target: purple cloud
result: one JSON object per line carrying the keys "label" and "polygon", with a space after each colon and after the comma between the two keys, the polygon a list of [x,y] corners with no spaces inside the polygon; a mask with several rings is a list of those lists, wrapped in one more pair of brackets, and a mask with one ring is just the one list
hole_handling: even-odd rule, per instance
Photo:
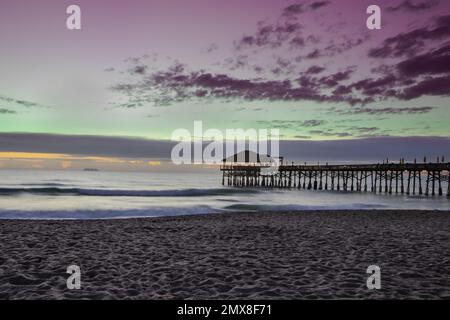
{"label": "purple cloud", "polygon": [[442,40],[450,37],[450,15],[449,15],[436,18],[432,27],[425,27],[416,29],[412,31],[400,34],[386,39],[380,47],[371,49],[369,52],[369,56],[373,58],[385,58],[394,57],[411,56],[421,51],[425,46],[425,41],[433,41]]}
{"label": "purple cloud", "polygon": [[325,6],[326,6],[330,4],[330,1],[316,1],[318,2],[314,2],[309,5],[309,8],[313,9],[311,10],[316,10]]}
{"label": "purple cloud", "polygon": [[396,6],[388,7],[387,10],[391,12],[400,11],[404,11],[417,12],[425,10],[428,10],[434,7],[439,4],[439,1],[435,0],[419,2],[415,3],[410,0],[406,0]]}
{"label": "purple cloud", "polygon": [[397,95],[398,98],[404,100],[411,100],[425,95],[438,96],[450,96],[450,75],[443,77],[433,78],[427,79],[415,85],[408,87],[404,91]]}
{"label": "purple cloud", "polygon": [[142,65],[138,65],[140,66],[135,66],[131,71],[132,74],[138,74],[142,75],[146,73],[146,71],[148,68],[148,66]]}
{"label": "purple cloud", "polygon": [[[298,101],[305,100],[321,102],[346,102],[351,104],[372,102],[372,98],[365,97],[361,98],[353,96],[340,95],[336,93],[322,93],[322,87],[327,87],[327,82],[321,83],[318,79],[304,75],[295,81],[285,80],[248,79],[238,78],[225,74],[218,74],[202,71],[188,72],[184,66],[177,64],[165,71],[160,71],[144,77],[139,81],[135,83],[121,84],[113,86],[112,89],[127,95],[131,103],[140,103],[151,102],[161,106],[182,101],[214,98],[219,99],[236,99],[252,101],[257,100],[280,101]],[[328,78],[328,85],[348,78],[351,71],[335,73]]]}
{"label": "purple cloud", "polygon": [[[282,15],[273,23],[266,21],[258,22],[256,33],[241,37],[235,44],[235,55],[219,64],[221,71],[207,68],[200,70],[176,63],[171,67],[151,72],[141,58],[130,58],[131,66],[130,73],[137,76],[136,82],[116,84],[112,89],[126,95],[129,101],[121,106],[131,108],[150,103],[157,105],[166,105],[187,101],[239,100],[250,101],[308,101],[334,103],[343,103],[362,106],[371,103],[389,99],[410,100],[426,95],[435,96],[446,96],[450,93],[446,82],[450,72],[450,45],[444,41],[450,36],[450,15],[446,16],[434,17],[429,25],[385,39],[379,47],[370,50],[369,56],[379,58],[396,57],[404,60],[388,63],[385,59],[382,65],[372,66],[373,75],[364,77],[357,66],[336,68],[331,65],[328,71],[323,65],[329,65],[325,59],[332,57],[361,44],[368,39],[367,33],[349,37],[337,34],[327,39],[316,34],[302,35],[304,26],[297,21],[297,14],[310,10],[316,10],[327,5],[328,1],[317,1],[291,5],[285,8]],[[298,47],[311,44],[312,51],[285,55],[292,52],[288,46],[294,41]],[[265,48],[273,48],[283,47],[283,51],[271,51],[261,54],[263,58],[254,56]],[[427,46],[422,45],[433,40],[432,50],[426,52]],[[245,69],[253,73],[245,76],[241,71]],[[254,50],[241,52],[246,47]],[[307,60],[317,59],[313,64]]]}
{"label": "purple cloud", "polygon": [[325,68],[320,66],[316,66],[318,65],[314,66],[309,67],[305,73],[308,74],[316,74],[320,73],[325,70]]}
{"label": "purple cloud", "polygon": [[316,49],[310,52],[310,53],[306,55],[306,59],[316,59],[322,56],[322,55],[319,49]]}
{"label": "purple cloud", "polygon": [[353,69],[349,69],[347,70],[342,72],[338,72],[331,75],[320,78],[319,81],[322,85],[329,87],[334,87],[338,85],[340,81],[348,80],[351,78],[350,77],[354,70]]}
{"label": "purple cloud", "polygon": [[286,20],[284,21],[279,21],[275,24],[269,24],[263,21],[259,22],[257,26],[257,31],[252,35],[245,35],[235,43],[235,48],[238,50],[254,47],[263,47],[276,48],[281,47],[284,43],[289,42],[295,47],[302,46],[304,45],[304,41],[300,33],[303,28],[301,24],[296,21]]}
{"label": "purple cloud", "polygon": [[425,54],[417,56],[401,62],[397,65],[397,69],[401,75],[411,77],[416,77],[420,75],[437,74],[450,73],[450,45],[448,45],[443,47]]}
{"label": "purple cloud", "polygon": [[295,15],[303,13],[310,11],[314,11],[326,6],[330,4],[330,1],[316,1],[309,4],[301,3],[294,4],[290,5],[283,10],[283,14],[286,15]]}

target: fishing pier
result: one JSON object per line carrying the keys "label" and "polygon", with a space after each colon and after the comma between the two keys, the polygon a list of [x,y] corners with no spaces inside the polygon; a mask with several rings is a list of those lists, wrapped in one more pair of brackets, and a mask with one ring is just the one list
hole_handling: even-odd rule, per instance
{"label": "fishing pier", "polygon": [[369,164],[315,165],[284,164],[280,163],[271,173],[264,172],[271,165],[260,163],[225,163],[219,168],[222,172],[222,184],[227,186],[244,187],[282,188],[316,190],[325,190],[348,191],[416,195],[446,195],[450,198],[450,186],[449,179],[450,163],[406,163],[402,161],[394,163]]}

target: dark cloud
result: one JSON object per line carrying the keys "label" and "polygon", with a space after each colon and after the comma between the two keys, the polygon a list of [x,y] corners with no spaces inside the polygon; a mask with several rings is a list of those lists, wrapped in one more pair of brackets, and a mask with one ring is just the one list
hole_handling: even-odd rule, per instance
{"label": "dark cloud", "polygon": [[351,38],[347,36],[343,36],[334,38],[330,41],[330,44],[323,49],[324,53],[323,55],[330,57],[344,52],[349,50],[362,44],[368,39],[368,35],[363,35],[352,38]]}
{"label": "dark cloud", "polygon": [[443,47],[425,54],[414,57],[401,62],[397,65],[397,69],[401,75],[409,77],[416,77],[420,75],[441,74],[450,73],[450,44]]}
{"label": "dark cloud", "polygon": [[308,4],[304,3],[299,3],[290,5],[285,8],[284,7],[283,14],[286,15],[295,15],[310,11],[314,11],[326,6],[330,4],[330,1],[316,1]]}
{"label": "dark cloud", "polygon": [[13,98],[2,96],[0,96],[0,100],[6,102],[14,102],[15,100]]}
{"label": "dark cloud", "polygon": [[290,40],[289,44],[291,48],[295,48],[296,49],[301,48],[305,46],[305,39],[303,37],[299,36],[295,36],[292,40]]}
{"label": "dark cloud", "polygon": [[395,75],[388,75],[377,78],[369,78],[361,80],[346,85],[338,83],[341,81],[350,79],[350,76],[354,69],[350,69],[344,72],[340,72],[330,76],[321,78],[317,83],[321,83],[321,85],[327,88],[335,88],[333,91],[333,96],[341,99],[335,101],[347,102],[353,105],[356,104],[366,104],[372,102],[386,99],[390,97],[396,97],[401,94],[396,88],[404,83],[404,80],[400,79]]}
{"label": "dark cloud", "polygon": [[414,3],[414,2],[410,0],[406,0],[396,6],[388,7],[387,10],[391,12],[400,11],[420,12],[421,11],[430,9],[434,7],[439,4],[439,1],[435,0],[426,1],[418,2]]}
{"label": "dark cloud", "polygon": [[136,74],[141,75],[145,74],[147,69],[148,69],[148,66],[144,65],[138,65],[140,66],[135,66],[131,71],[132,74]]}
{"label": "dark cloud", "polygon": [[37,107],[40,105],[37,103],[21,100],[16,100],[15,103],[16,103],[23,106],[28,108],[33,107]]}
{"label": "dark cloud", "polygon": [[317,1],[312,3],[308,6],[313,10],[316,10],[325,6],[329,5],[330,3],[330,1]]}
{"label": "dark cloud", "polygon": [[394,57],[411,56],[416,54],[424,48],[427,41],[433,41],[442,40],[450,37],[450,15],[445,16],[441,16],[435,19],[432,27],[425,27],[416,29],[412,31],[400,34],[386,39],[380,47],[371,49],[369,52],[369,56],[373,58],[383,58]]}
{"label": "dark cloud", "polygon": [[343,128],[345,131],[337,131],[331,128],[320,130],[313,130],[309,131],[310,134],[319,135],[325,137],[338,137],[343,138],[347,137],[358,138],[371,136],[372,137],[381,136],[385,136],[385,133],[381,134],[380,128],[376,127],[369,127],[353,126],[337,125],[338,128]]}
{"label": "dark cloud", "polygon": [[307,54],[305,58],[308,59],[316,59],[322,56],[322,55],[319,49],[316,49]]}
{"label": "dark cloud", "polygon": [[296,47],[305,43],[299,32],[304,28],[301,24],[296,21],[285,20],[283,21],[279,21],[275,24],[271,24],[264,21],[260,21],[257,26],[257,31],[252,35],[245,35],[235,43],[235,48],[238,50],[255,47],[263,47],[276,48],[280,47],[285,43],[290,41],[293,46]]}
{"label": "dark cloud", "polygon": [[151,157],[162,158],[170,158],[170,152],[175,143],[170,141],[158,140],[150,140],[138,138],[127,138],[102,136],[80,135],[39,134],[17,133],[0,133],[0,151],[19,152],[36,152],[66,154],[86,156],[132,157],[141,158]]}
{"label": "dark cloud", "polygon": [[325,137],[340,137],[342,138],[347,137],[351,137],[352,135],[351,133],[347,132],[336,132],[330,129],[326,130],[313,130],[309,131],[310,134],[315,135],[319,135]]}
{"label": "dark cloud", "polygon": [[306,74],[317,74],[322,72],[326,69],[324,67],[318,66],[311,66],[311,67],[307,69]]}
{"label": "dark cloud", "polygon": [[[384,75],[378,79],[368,79],[354,84],[350,87],[360,90],[364,95],[376,95],[382,98],[396,98],[402,100],[410,100],[428,95],[433,96],[450,96],[450,86],[448,85],[450,77],[450,46],[447,42],[440,46],[438,45],[427,52],[412,56],[394,65],[382,65],[372,70],[376,73],[381,73]],[[438,18],[442,21],[447,20],[450,35],[450,16]]]}
{"label": "dark cloud", "polygon": [[[387,157],[390,159],[397,159],[404,158],[408,161],[413,161],[414,158],[422,158],[426,155],[431,157],[444,155],[446,159],[450,157],[450,138],[446,137],[369,137],[363,138],[345,140],[315,141],[280,141],[280,152],[289,162],[297,159],[317,163],[317,161],[349,160],[354,161],[366,161],[375,162],[382,161]],[[345,132],[341,134],[349,136]]]}
{"label": "dark cloud", "polygon": [[333,92],[337,95],[352,91],[357,91],[364,96],[369,97],[374,97],[373,101],[380,100],[384,100],[388,98],[394,98],[402,100],[410,100],[428,95],[433,96],[450,96],[450,90],[449,54],[449,47],[444,48],[400,62],[398,65],[391,68],[391,73],[378,78],[370,78],[358,81],[347,86],[340,86]]}
{"label": "dark cloud", "polygon": [[348,86],[343,85],[339,85],[333,92],[333,94],[338,95],[336,96],[341,96],[348,95],[352,93],[352,88]]}
{"label": "dark cloud", "polygon": [[219,49],[219,47],[216,43],[212,43],[205,49],[205,53],[210,53]]}
{"label": "dark cloud", "polygon": [[397,94],[397,98],[404,100],[409,100],[413,99],[418,98],[425,95],[438,96],[450,96],[450,74],[449,76],[434,78],[426,79],[416,84],[405,89],[401,92]]}
{"label": "dark cloud", "polygon": [[[426,95],[439,96],[448,96],[450,89],[446,82],[450,74],[450,43],[436,43],[429,52],[424,52],[427,47],[418,46],[431,39],[443,40],[450,35],[450,15],[433,18],[431,27],[420,28],[385,40],[382,46],[371,50],[370,55],[378,57],[398,56],[404,59],[391,65],[385,63],[372,67],[373,75],[362,79],[355,66],[332,73],[319,64],[314,65],[302,72],[297,71],[304,66],[304,59],[314,59],[325,56],[330,57],[364,41],[356,38],[334,37],[327,47],[318,48],[314,45],[312,50],[304,56],[300,55],[295,58],[271,53],[272,63],[262,66],[252,58],[254,53],[246,52],[239,52],[232,58],[227,59],[222,65],[226,70],[220,73],[203,70],[191,70],[185,65],[175,62],[171,67],[157,71],[151,71],[144,63],[142,58],[128,59],[133,65],[128,71],[137,76],[135,82],[117,84],[111,88],[126,95],[129,100],[120,107],[132,108],[148,104],[164,106],[186,101],[199,102],[242,100],[247,101],[308,101],[334,103],[343,103],[363,106],[369,103],[383,101],[390,99],[409,100]],[[238,47],[280,46],[288,39],[300,36],[302,27],[296,19],[280,19],[274,24],[260,21],[256,34],[243,37],[239,42]],[[304,3],[288,7],[285,12],[295,13],[305,9],[309,5]],[[254,70],[254,76],[235,76],[232,71],[245,69]],[[311,35],[302,41],[309,42]]]}
{"label": "dark cloud", "polygon": [[[383,73],[378,77],[374,77],[358,80],[352,80],[357,67],[352,67],[331,74],[320,76],[316,75],[325,72],[324,67],[315,65],[300,74],[299,78],[291,79],[269,80],[265,78],[239,78],[225,73],[219,74],[203,71],[190,71],[185,65],[177,63],[165,70],[149,73],[137,72],[138,77],[136,82],[119,84],[112,87],[113,90],[123,93],[128,97],[128,102],[120,106],[131,108],[151,103],[160,106],[165,106],[175,103],[189,101],[208,101],[218,99],[224,101],[236,100],[253,101],[263,100],[268,101],[305,101],[346,103],[350,105],[363,105],[392,98],[402,100],[411,100],[425,95],[438,96],[448,96],[450,92],[449,80],[450,76],[450,44],[426,53],[403,60],[396,65],[383,65],[375,70]],[[293,74],[292,61],[278,57],[276,66],[270,71],[277,76]],[[248,56],[243,54],[240,65],[246,65]]]}
{"label": "dark cloud", "polygon": [[349,130],[358,132],[359,134],[372,133],[377,131],[380,129],[377,127],[350,127]]}
{"label": "dark cloud", "polygon": [[349,86],[350,89],[354,89],[360,91],[363,95],[370,96],[377,96],[386,97],[390,96],[395,95],[395,91],[391,92],[393,87],[400,81],[395,75],[390,75],[376,79],[370,78],[358,81],[354,83]]}
{"label": "dark cloud", "polygon": [[9,104],[15,104],[21,107],[29,108],[40,107],[44,107],[44,106],[38,103],[24,100],[20,99],[17,99],[5,96],[0,96],[0,100]]}
{"label": "dark cloud", "polygon": [[239,54],[241,55],[238,55],[233,58],[229,58],[225,60],[225,64],[228,68],[229,70],[233,71],[238,69],[245,68],[249,66],[249,56],[244,54]]}
{"label": "dark cloud", "polygon": [[[112,87],[113,90],[123,93],[129,97],[129,103],[152,103],[156,105],[169,105],[173,103],[191,100],[218,99],[228,100],[233,99],[252,101],[258,100],[277,101],[298,101],[305,100],[321,102],[346,102],[351,104],[372,102],[372,97],[357,97],[349,95],[342,95],[335,93],[327,94],[322,92],[322,87],[326,87],[327,83],[320,83],[318,79],[305,76],[301,77],[294,82],[286,80],[245,79],[233,77],[226,74],[215,74],[202,71],[190,72],[182,65],[175,65],[165,71],[160,71],[142,78],[139,82],[131,84],[120,84]],[[326,80],[337,82],[348,78],[350,71],[332,75]],[[365,86],[381,84],[380,81],[371,84],[369,83]],[[362,86],[361,83],[355,86]]]}
{"label": "dark cloud", "polygon": [[341,82],[345,80],[349,80],[351,75],[352,74],[354,70],[353,69],[349,69],[347,70],[342,72],[338,72],[331,75],[320,78],[319,82],[323,85],[324,85],[328,87],[334,87],[338,85]]}
{"label": "dark cloud", "polygon": [[304,4],[298,3],[300,4],[294,4],[287,6],[289,7],[284,8],[283,13],[286,15],[297,14],[305,12],[305,8]]}
{"label": "dark cloud", "polygon": [[315,127],[323,125],[327,123],[325,120],[310,119],[312,120],[281,120],[261,121],[257,121],[257,123],[265,126],[268,128],[293,129],[297,129],[307,127]]}
{"label": "dark cloud", "polygon": [[401,114],[422,114],[431,112],[436,107],[425,106],[427,107],[399,107],[393,108],[395,107],[373,108],[357,108],[346,110],[341,110],[335,111],[339,114],[344,115],[370,114],[368,115]]}
{"label": "dark cloud", "polygon": [[234,44],[237,51],[252,49],[269,49],[273,50],[282,48],[284,49],[299,50],[314,47],[309,52],[298,55],[295,61],[299,63],[304,59],[317,59],[323,57],[329,58],[342,53],[362,44],[369,38],[369,34],[365,33],[358,35],[349,35],[343,34],[335,35],[329,40],[321,44],[321,38],[314,34],[304,35],[304,27],[300,22],[295,19],[289,18],[284,18],[273,24],[266,21],[259,22],[255,33],[251,35],[244,35],[238,40]]}
{"label": "dark cloud", "polygon": [[4,108],[0,108],[0,114],[16,114],[17,112],[13,110]]}
{"label": "dark cloud", "polygon": [[336,133],[331,134],[330,132],[329,136],[345,137],[351,137],[352,135],[351,133],[343,132],[338,132]]}
{"label": "dark cloud", "polygon": [[272,68],[271,70],[272,74],[276,76],[285,75],[289,75],[294,74],[295,70],[295,67],[290,59],[288,59],[281,57],[276,57],[275,64]]}
{"label": "dark cloud", "polygon": [[[258,22],[255,33],[249,34],[244,34],[241,38],[234,42],[235,50],[258,49],[269,49],[273,50],[281,48],[295,50],[302,49],[307,47],[316,46],[320,43],[320,37],[312,32],[305,32],[305,26],[301,24],[300,13],[316,11],[330,4],[330,1],[315,1],[313,2],[299,3],[290,5],[285,8],[280,16],[274,21],[267,20]],[[324,56],[330,57],[339,53],[343,52],[363,43],[367,37],[342,35],[334,37],[320,48],[315,48],[307,54],[303,53],[298,57],[297,62],[299,62],[303,59],[315,59]],[[332,22],[318,17],[318,27],[324,27]]]}
{"label": "dark cloud", "polygon": [[330,39],[326,41],[317,36],[313,35],[309,35],[303,43],[308,43],[308,47],[314,47],[314,49],[305,55],[298,57],[300,63],[304,59],[316,59],[324,57],[330,58],[345,52],[354,48],[362,44],[369,39],[369,33],[356,34],[349,35],[340,33],[341,34],[334,34]]}
{"label": "dark cloud", "polygon": [[314,119],[312,120],[307,120],[303,121],[302,126],[309,127],[313,127],[322,125],[326,123],[326,121],[324,120],[318,120]]}
{"label": "dark cloud", "polygon": [[[245,69],[254,76],[262,76],[269,78],[274,76],[278,79],[284,76],[288,82],[304,68],[305,60],[313,60],[321,58],[330,58],[358,46],[368,39],[368,33],[362,32],[347,34],[335,34],[331,37],[322,37],[321,29],[325,29],[327,34],[336,30],[334,23],[317,15],[317,27],[312,30],[307,30],[308,26],[302,25],[301,13],[316,11],[332,3],[328,1],[303,1],[287,6],[276,18],[259,21],[254,32],[246,33],[233,42],[234,46],[233,56],[216,63],[228,70],[221,72],[231,77],[228,72]],[[330,97],[320,96],[312,99],[338,101],[343,100],[334,94]],[[266,55],[262,60],[254,59],[256,53],[261,53],[261,56]],[[353,103],[366,100],[353,97],[349,100]],[[310,69],[311,74],[320,73],[320,69]],[[311,88],[303,88],[303,95],[307,89],[310,96]],[[200,93],[207,93],[201,89]],[[139,61],[131,62],[138,63]]]}
{"label": "dark cloud", "polygon": [[[350,160],[355,161],[376,161],[387,158],[396,159],[403,157],[407,159],[421,158],[425,155],[431,156],[444,155],[446,159],[450,157],[450,138],[446,137],[380,137],[376,138],[366,138],[346,140],[317,141],[287,140],[280,141],[280,154],[289,160],[318,161]],[[131,158],[153,158],[170,159],[171,150],[176,143],[170,141],[115,137],[37,134],[17,133],[0,133],[0,151],[19,152],[32,152],[95,156],[105,156]],[[349,136],[345,133],[341,132],[341,136]]]}

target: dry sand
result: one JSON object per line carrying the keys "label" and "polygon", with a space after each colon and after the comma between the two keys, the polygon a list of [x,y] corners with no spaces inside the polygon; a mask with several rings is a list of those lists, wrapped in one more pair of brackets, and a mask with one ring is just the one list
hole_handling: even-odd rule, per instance
{"label": "dry sand", "polygon": [[[341,212],[232,213],[195,216],[116,220],[68,221],[24,221],[0,220],[0,299],[56,299],[71,298],[120,299],[124,298],[143,299],[203,299],[256,298],[280,299],[357,298],[450,298],[450,212],[347,211]],[[66,285],[66,267],[72,264],[80,265],[82,286],[81,290],[67,290]],[[368,290],[366,286],[366,268],[373,263],[381,267],[381,290]]]}

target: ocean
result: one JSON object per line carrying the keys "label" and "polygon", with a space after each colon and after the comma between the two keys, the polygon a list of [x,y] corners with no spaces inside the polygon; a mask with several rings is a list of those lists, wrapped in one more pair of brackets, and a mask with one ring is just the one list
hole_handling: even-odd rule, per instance
{"label": "ocean", "polygon": [[0,219],[97,219],[168,216],[243,211],[317,210],[358,209],[401,209],[450,210],[450,199],[445,196],[434,196],[374,194],[370,192],[316,191],[312,190],[247,188],[238,188],[221,186],[221,173],[209,170],[194,173],[182,172],[173,173],[161,172],[117,172],[95,171],[55,171],[33,170],[0,170]]}

